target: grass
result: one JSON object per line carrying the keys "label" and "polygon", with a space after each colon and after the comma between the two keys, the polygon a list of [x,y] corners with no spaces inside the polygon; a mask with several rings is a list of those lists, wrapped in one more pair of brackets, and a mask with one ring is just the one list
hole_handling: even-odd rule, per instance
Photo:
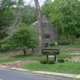
{"label": "grass", "polygon": [[39,58],[35,56],[32,55],[28,56],[30,55],[26,56],[17,56],[6,59],[2,59],[1,58],[0,63],[13,62],[18,61],[31,60],[38,60]]}
{"label": "grass", "polygon": [[[33,63],[23,66],[23,68],[27,68],[33,70],[40,70],[47,71],[56,72],[67,73],[76,74],[80,74],[80,63],[78,62],[65,62],[63,63],[58,63],[51,65],[47,64]],[[49,47],[49,49],[60,49],[60,55],[57,55],[57,58],[64,58],[62,59],[69,58],[70,59],[75,56],[80,56],[80,54],[76,55],[77,54],[71,54],[74,53],[78,53],[76,52],[80,53],[80,43],[77,44],[64,46],[59,46]],[[46,59],[46,56],[44,56],[39,59],[44,59],[42,58]]]}
{"label": "grass", "polygon": [[31,63],[22,67],[22,68],[26,68],[27,69],[41,71],[39,70],[44,71],[56,72],[65,73],[76,74],[80,74],[80,63],[68,62],[62,63],[50,64],[52,65],[48,64],[42,64],[38,62],[36,63]]}
{"label": "grass", "polygon": [[[76,74],[80,74],[80,63],[78,62],[70,62],[58,63],[50,65],[48,64],[40,64],[40,62],[36,63],[31,63],[26,65],[26,63],[23,67],[22,65],[22,68],[26,68],[32,70],[40,70],[47,71],[56,72],[67,73]],[[64,46],[59,46],[49,47],[49,49],[60,49],[60,55],[55,56],[58,58],[64,58],[62,59],[69,58],[70,59],[74,56],[80,56],[80,54],[76,55],[77,54],[71,54],[74,53],[80,53],[80,43],[77,44]],[[41,59],[46,59],[46,56],[37,56],[34,54],[30,54],[32,55],[22,56],[18,56],[12,57],[8,59],[2,59],[1,58],[0,63],[4,63],[2,64],[9,62],[13,62],[21,60],[21,61],[28,60],[35,60],[39,61]],[[8,52],[2,53],[0,53],[0,57],[10,55],[10,54],[9,50]],[[19,51],[14,51],[14,55],[15,54]]]}
{"label": "grass", "polygon": [[60,46],[48,47],[50,49],[59,49],[60,51],[60,55],[57,56],[57,58],[70,58],[74,56],[80,56],[80,54],[79,55],[73,54],[71,53],[80,53],[80,47],[80,43],[79,43],[72,45]]}

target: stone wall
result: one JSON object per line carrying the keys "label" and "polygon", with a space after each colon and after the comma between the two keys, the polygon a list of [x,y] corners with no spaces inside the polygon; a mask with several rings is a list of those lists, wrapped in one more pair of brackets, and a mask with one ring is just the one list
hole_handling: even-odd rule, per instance
{"label": "stone wall", "polygon": [[[47,44],[49,47],[50,43],[51,42],[58,42],[58,32],[57,28],[52,25],[48,19],[44,16],[42,18],[42,25],[44,33],[45,46]],[[34,22],[33,25],[35,25],[38,30],[39,33],[38,22],[38,21]]]}

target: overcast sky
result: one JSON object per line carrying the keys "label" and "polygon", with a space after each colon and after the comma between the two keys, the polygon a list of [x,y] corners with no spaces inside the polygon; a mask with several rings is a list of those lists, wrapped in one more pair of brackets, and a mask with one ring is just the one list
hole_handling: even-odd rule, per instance
{"label": "overcast sky", "polygon": [[[34,0],[23,0],[27,3],[25,4],[27,4],[31,3],[29,4],[34,5]],[[42,5],[43,4],[45,0],[38,0],[40,5]],[[55,0],[51,0],[53,1]]]}

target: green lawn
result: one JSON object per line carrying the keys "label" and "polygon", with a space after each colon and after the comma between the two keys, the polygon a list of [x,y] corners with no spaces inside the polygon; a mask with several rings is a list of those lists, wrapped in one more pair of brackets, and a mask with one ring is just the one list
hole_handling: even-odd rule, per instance
{"label": "green lawn", "polygon": [[[47,71],[56,72],[69,73],[76,74],[80,74],[80,63],[78,62],[71,62],[57,63],[51,65],[47,64],[40,64],[40,62],[36,63],[31,63],[26,65],[26,63],[23,67],[22,65],[22,68],[26,68],[27,70],[27,68],[33,70],[40,70]],[[80,56],[80,54],[76,55],[77,54],[71,54],[74,53],[80,53],[80,43],[76,43],[78,44],[63,46],[59,46],[49,47],[49,49],[60,49],[60,55],[57,55],[57,59],[60,58],[64,58],[62,59],[69,58],[70,59],[75,56]],[[25,61],[30,60],[35,60],[39,61],[41,59],[46,59],[46,56],[37,56],[35,55],[39,53],[34,54],[32,53],[31,55],[23,56],[12,57],[8,59],[0,59],[0,65],[2,62],[3,64],[7,62],[14,62],[20,60],[22,61],[27,60]],[[11,55],[10,54],[10,52],[6,52],[4,53],[0,53],[0,58],[3,56]],[[14,54],[18,53],[16,52],[18,51],[14,51]]]}
{"label": "green lawn", "polygon": [[[23,66],[23,68],[27,68],[33,70],[40,70],[47,71],[56,72],[67,73],[76,74],[80,74],[80,62],[70,62],[58,63],[50,65],[48,64],[40,64],[40,62],[36,63],[33,63]],[[57,55],[57,58],[64,58],[62,59],[69,58],[70,59],[75,56],[80,56],[80,54],[76,55],[77,52],[80,53],[80,43],[76,43],[78,44],[64,46],[59,46],[49,47],[49,49],[60,49],[60,55]],[[46,59],[46,56],[42,56],[44,57],[40,57],[40,59],[44,59],[42,58]],[[74,53],[76,54],[71,54]]]}
{"label": "green lawn", "polygon": [[30,55],[26,56],[20,56],[12,57],[8,59],[2,59],[1,58],[0,63],[13,62],[18,61],[31,60],[39,60],[39,57],[37,57],[34,55]]}
{"label": "green lawn", "polygon": [[26,68],[27,69],[41,71],[39,70],[43,71],[47,71],[56,72],[67,73],[76,74],[80,74],[80,63],[70,62],[61,63],[51,64],[42,64],[38,62],[36,63],[31,63],[22,67],[22,68]]}

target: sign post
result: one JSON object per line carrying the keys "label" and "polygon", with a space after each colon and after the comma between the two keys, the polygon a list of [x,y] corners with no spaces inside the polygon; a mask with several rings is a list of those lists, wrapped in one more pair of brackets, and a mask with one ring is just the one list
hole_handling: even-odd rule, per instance
{"label": "sign post", "polygon": [[47,57],[47,62],[49,58],[48,59],[48,54]]}
{"label": "sign post", "polygon": [[56,62],[56,55],[53,56],[55,56],[54,59]]}
{"label": "sign post", "polygon": [[49,54],[50,55],[54,55],[54,59],[56,62],[56,55],[59,55],[60,53],[59,49],[42,49],[42,54],[47,56],[47,61],[48,59]]}

